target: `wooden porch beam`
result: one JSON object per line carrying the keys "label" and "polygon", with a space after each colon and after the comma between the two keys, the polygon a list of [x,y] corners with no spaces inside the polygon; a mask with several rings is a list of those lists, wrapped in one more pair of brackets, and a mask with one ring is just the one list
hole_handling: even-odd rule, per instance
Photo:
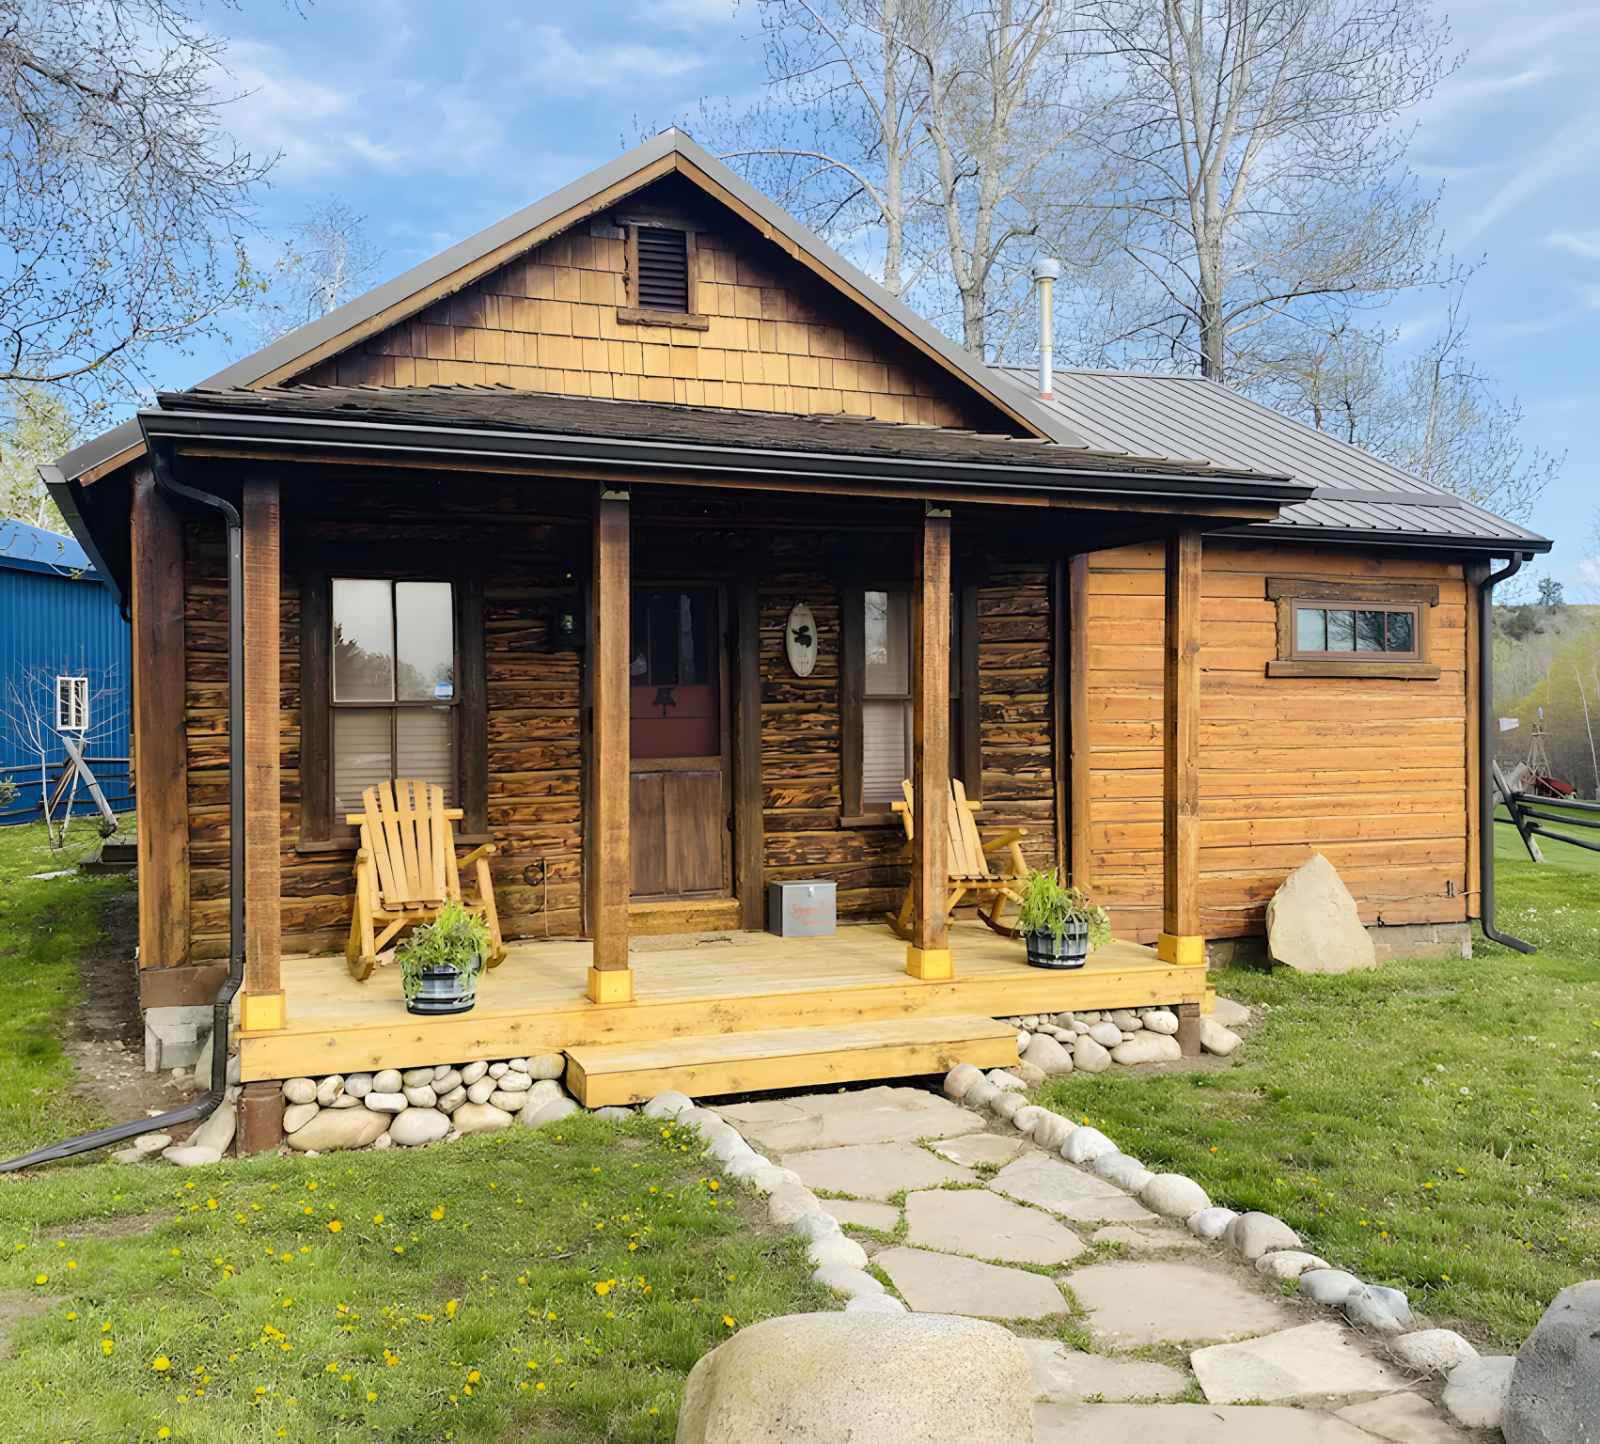
{"label": "wooden porch beam", "polygon": [[186,964],[190,931],[190,896],[185,728],[183,723],[185,647],[183,534],[181,520],[145,466],[133,478],[131,509],[131,579],[134,778],[140,823],[137,835],[139,878],[139,966],[142,973]]}
{"label": "wooden porch beam", "polygon": [[244,667],[245,937],[246,959],[240,1022],[244,1030],[281,1028],[287,1019],[281,977],[280,733],[280,598],[281,538],[279,485],[274,481],[251,480],[244,485],[242,499],[244,596]]}
{"label": "wooden porch beam", "polygon": [[[1202,539],[1200,531],[1186,527],[1167,539],[1165,551],[1165,599],[1163,709],[1163,910],[1157,949],[1159,958],[1173,964],[1205,968],[1199,890],[1199,728],[1200,706],[1199,628],[1202,570]],[[1198,1051],[1198,1017],[1180,1040],[1187,1052]]]}
{"label": "wooden porch beam", "polygon": [[907,953],[907,973],[922,980],[944,980],[953,977],[947,918],[947,833],[950,790],[949,761],[950,690],[951,524],[949,509],[926,505],[917,546],[912,603],[912,663],[914,816],[912,853],[913,930]]}
{"label": "wooden porch beam", "polygon": [[588,997],[596,1003],[621,1003],[633,1000],[633,977],[629,962],[628,909],[631,886],[630,832],[629,627],[631,601],[629,500],[626,492],[603,490],[596,493],[593,523],[593,564],[591,569],[590,652],[592,707],[592,788],[588,825],[594,832],[592,876],[588,879],[593,950],[588,979]]}

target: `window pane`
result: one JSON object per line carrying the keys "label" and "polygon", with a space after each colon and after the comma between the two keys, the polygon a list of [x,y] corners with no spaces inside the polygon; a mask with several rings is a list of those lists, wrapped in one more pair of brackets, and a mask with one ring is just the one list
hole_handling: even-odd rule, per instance
{"label": "window pane", "polygon": [[1303,652],[1321,652],[1327,650],[1327,615],[1325,610],[1320,608],[1301,607],[1296,609],[1296,650]]}
{"label": "window pane", "polygon": [[909,728],[910,702],[869,700],[863,706],[862,806],[867,809],[885,809],[890,802],[903,799],[902,783],[910,774]]}
{"label": "window pane", "polygon": [[1387,612],[1387,650],[1394,652],[1414,652],[1416,648],[1414,615],[1408,611]]}
{"label": "window pane", "polygon": [[396,712],[396,777],[422,780],[443,786],[447,802],[454,804],[456,771],[452,738],[452,714],[449,708],[402,708]]}
{"label": "window pane", "polygon": [[1327,629],[1327,651],[1354,651],[1355,641],[1355,614],[1348,610],[1329,610],[1325,613]]}
{"label": "window pane", "polygon": [[333,579],[332,588],[333,628],[333,696],[335,701],[391,701],[394,695],[392,583],[382,580]]}
{"label": "window pane", "polygon": [[391,709],[341,709],[334,712],[333,722],[334,804],[336,816],[341,822],[344,814],[362,811],[362,789],[391,778]]}
{"label": "window pane", "polygon": [[1385,644],[1385,615],[1382,611],[1362,610],[1356,613],[1356,651],[1383,651]]}
{"label": "window pane", "polygon": [[864,691],[867,695],[903,695],[909,692],[909,595],[904,592],[867,591],[864,596],[865,642],[865,668]]}
{"label": "window pane", "polygon": [[397,691],[399,699],[408,701],[449,700],[455,696],[452,585],[447,582],[396,582],[394,599],[397,650]]}

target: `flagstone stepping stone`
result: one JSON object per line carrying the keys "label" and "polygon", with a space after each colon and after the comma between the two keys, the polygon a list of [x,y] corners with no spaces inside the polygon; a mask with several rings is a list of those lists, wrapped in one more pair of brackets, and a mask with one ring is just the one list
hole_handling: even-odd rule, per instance
{"label": "flagstone stepping stone", "polygon": [[984,1190],[934,1190],[906,1196],[907,1238],[911,1245],[998,1261],[1047,1265],[1067,1262],[1084,1252],[1082,1240],[1049,1214],[1014,1203]]}
{"label": "flagstone stepping stone", "polygon": [[1212,1403],[1265,1402],[1309,1402],[1332,1396],[1390,1391],[1405,1387],[1408,1377],[1367,1353],[1348,1329],[1324,1320],[1238,1343],[1222,1344],[1194,1351],[1189,1360],[1206,1399]]}
{"label": "flagstone stepping stone", "polygon": [[1077,1221],[1108,1222],[1133,1222],[1153,1220],[1156,1216],[1112,1184],[1040,1152],[1028,1152],[1004,1168],[990,1183],[990,1189],[1018,1201],[1032,1204]]}
{"label": "flagstone stepping stone", "polygon": [[1042,1275],[947,1254],[900,1246],[879,1252],[872,1261],[887,1274],[912,1311],[992,1319],[1039,1319],[1067,1313],[1067,1305],[1056,1285]]}
{"label": "flagstone stepping stone", "polygon": [[1471,1436],[1450,1424],[1434,1406],[1416,1393],[1406,1391],[1385,1396],[1339,1410],[1336,1417],[1356,1426],[1381,1439],[1400,1444],[1468,1444]]}
{"label": "flagstone stepping stone", "polygon": [[1279,1303],[1235,1279],[1231,1274],[1195,1263],[1151,1259],[1089,1265],[1073,1272],[1065,1280],[1087,1313],[1088,1327],[1104,1342],[1120,1348],[1156,1343],[1239,1339],[1286,1328],[1295,1316]]}
{"label": "flagstone stepping stone", "polygon": [[936,1157],[928,1151],[908,1142],[836,1147],[783,1155],[782,1165],[798,1174],[807,1188],[841,1193],[860,1198],[883,1200],[902,1190],[933,1187],[949,1183],[977,1183],[974,1172]]}
{"label": "flagstone stepping stone", "polygon": [[[943,1138],[984,1131],[984,1117],[935,1094],[919,1088],[877,1087],[849,1092],[808,1095],[765,1104],[740,1104],[712,1110],[735,1124],[751,1145],[767,1152],[788,1152],[875,1143],[909,1142],[924,1138]],[[748,1116],[751,1109],[758,1110],[757,1116]]]}
{"label": "flagstone stepping stone", "polygon": [[831,1199],[826,1201],[825,1207],[840,1223],[864,1227],[892,1234],[898,1226],[901,1211],[891,1204],[856,1200]]}
{"label": "flagstone stepping stone", "polygon": [[1089,1235],[1089,1242],[1096,1245],[1110,1243],[1119,1244],[1132,1251],[1142,1253],[1177,1250],[1202,1252],[1198,1241],[1169,1229],[1140,1228],[1122,1224],[1113,1224],[1101,1227]]}
{"label": "flagstone stepping stone", "polygon": [[1025,1147],[1025,1139],[1018,1137],[1004,1137],[992,1134],[971,1134],[932,1145],[934,1151],[950,1161],[966,1166],[989,1165],[1003,1165],[1015,1159]]}
{"label": "flagstone stepping stone", "polygon": [[1043,1403],[1034,1405],[1034,1444],[1128,1444],[1128,1440],[1147,1439],[1166,1444],[1372,1444],[1371,1434],[1329,1414],[1298,1408],[1169,1404],[1144,1405],[1117,1403],[1072,1405]]}
{"label": "flagstone stepping stone", "polygon": [[1075,1403],[1097,1398],[1113,1402],[1131,1399],[1156,1399],[1182,1395],[1191,1385],[1188,1375],[1170,1366],[1142,1360],[1114,1358],[1073,1350],[1058,1341],[1025,1337],[1020,1340],[1032,1368],[1036,1399],[1058,1403]]}

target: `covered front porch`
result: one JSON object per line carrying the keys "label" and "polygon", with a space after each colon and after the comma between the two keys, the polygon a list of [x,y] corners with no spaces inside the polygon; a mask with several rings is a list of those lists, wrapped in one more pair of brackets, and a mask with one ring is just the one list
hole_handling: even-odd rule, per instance
{"label": "covered front porch", "polygon": [[466,1015],[426,1018],[407,1014],[395,970],[381,969],[363,984],[353,980],[340,957],[293,956],[282,959],[282,985],[292,1004],[283,1028],[246,1030],[239,1040],[244,1081],[416,1066],[451,1059],[566,1053],[568,1087],[586,1106],[637,1101],[669,1087],[703,1096],[942,1071],[961,1060],[997,1067],[1016,1062],[1015,1030],[991,1020],[1008,1015],[1165,1004],[1194,1019],[1210,1004],[1206,970],[1165,962],[1150,948],[1117,940],[1092,954],[1081,971],[1057,972],[1027,967],[1020,944],[964,919],[950,928],[950,947],[961,963],[949,979],[922,982],[905,973],[905,946],[880,924],[846,925],[830,938],[792,938],[737,932],[638,939],[630,955],[634,994],[629,1001],[595,1002],[587,994],[594,945],[584,940],[512,943],[506,961],[481,980],[478,1005]]}

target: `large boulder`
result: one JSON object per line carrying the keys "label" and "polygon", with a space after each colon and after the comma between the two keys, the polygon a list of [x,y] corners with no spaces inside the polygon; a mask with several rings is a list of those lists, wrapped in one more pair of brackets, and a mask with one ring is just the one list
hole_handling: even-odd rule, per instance
{"label": "large boulder", "polygon": [[324,1110],[285,1139],[288,1145],[293,1150],[323,1152],[369,1146],[388,1129],[390,1119],[387,1115],[362,1108]]}
{"label": "large boulder", "polygon": [[1374,944],[1361,923],[1355,901],[1331,863],[1319,852],[1290,874],[1267,905],[1268,954],[1273,961],[1305,973],[1340,973],[1377,967]]}
{"label": "large boulder", "polygon": [[1516,1356],[1501,1423],[1508,1444],[1600,1444],[1600,1279],[1571,1285],[1557,1295]]}
{"label": "large boulder", "polygon": [[917,1440],[921,1444],[965,1444],[978,1439],[1026,1440],[1033,1438],[1031,1369],[1021,1343],[1006,1329],[984,1321],[931,1314],[892,1315],[865,1312],[789,1315],[751,1325],[699,1360],[687,1379],[678,1420],[678,1444],[780,1444],[784,1441]]}

